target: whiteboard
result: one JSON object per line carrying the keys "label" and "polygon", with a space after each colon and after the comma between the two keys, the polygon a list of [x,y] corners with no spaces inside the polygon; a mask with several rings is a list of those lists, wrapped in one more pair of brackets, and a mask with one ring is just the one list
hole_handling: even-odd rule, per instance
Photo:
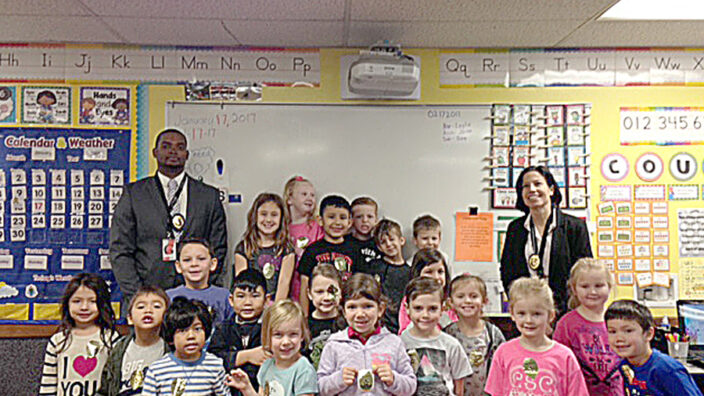
{"label": "whiteboard", "polygon": [[[229,239],[231,250],[241,238],[246,226],[246,214],[254,198],[261,192],[274,192],[282,195],[285,182],[293,175],[302,175],[311,180],[316,189],[318,200],[331,193],[341,194],[350,201],[362,195],[372,196],[379,204],[379,218],[387,217],[400,223],[407,241],[404,252],[409,261],[415,250],[412,241],[412,221],[420,215],[428,213],[440,219],[443,227],[441,248],[454,263],[455,213],[474,205],[485,211],[489,209],[490,192],[482,189],[488,184],[482,178],[489,176],[484,159],[489,154],[490,105],[456,106],[305,105],[293,104],[224,104],[209,102],[169,102],[166,106],[167,127],[179,128],[187,135],[190,154],[186,169],[189,175],[226,189],[231,198],[241,195],[241,203],[227,203]],[[218,161],[222,166],[222,175],[217,170]],[[492,275],[496,273],[495,265],[491,265]]]}

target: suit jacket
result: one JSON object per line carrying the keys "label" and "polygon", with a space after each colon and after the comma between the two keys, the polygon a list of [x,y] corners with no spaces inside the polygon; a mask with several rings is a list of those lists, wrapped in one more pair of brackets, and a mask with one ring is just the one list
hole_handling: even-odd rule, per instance
{"label": "suit jacket", "polygon": [[[578,259],[584,257],[592,257],[592,253],[589,236],[585,222],[579,218],[563,213],[558,208],[555,213],[557,223],[552,235],[550,255],[548,283],[553,292],[558,312],[564,312],[566,308],[567,296],[567,283],[571,268]],[[529,233],[524,226],[527,215],[511,222],[508,227],[501,259],[500,270],[504,289],[508,292],[511,282],[521,277],[529,277],[530,275],[524,251],[526,243],[528,243]]]}
{"label": "suit jacket", "polygon": [[[156,175],[129,184],[124,190],[114,212],[110,232],[110,257],[112,268],[123,295],[123,314],[126,314],[126,304],[140,286],[147,284],[157,285],[166,290],[183,283],[182,277],[175,272],[174,262],[163,262],[161,253],[162,241],[168,235],[169,214],[159,189],[161,188]],[[187,176],[188,197],[186,221],[181,239],[192,238],[202,238],[208,241],[213,249],[218,260],[218,269],[211,276],[210,284],[219,284],[227,250],[227,238],[225,212],[219,198],[219,190]]]}

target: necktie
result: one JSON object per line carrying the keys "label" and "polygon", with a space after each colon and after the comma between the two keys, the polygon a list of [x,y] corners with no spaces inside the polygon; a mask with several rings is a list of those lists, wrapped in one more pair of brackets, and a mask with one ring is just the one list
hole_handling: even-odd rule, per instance
{"label": "necktie", "polygon": [[[171,201],[174,197],[178,188],[178,182],[174,179],[170,179],[167,185],[167,202],[171,204]],[[173,206],[171,210],[170,215],[172,216],[179,212],[180,206],[177,201]],[[174,230],[174,236],[177,241],[179,240],[182,233],[182,231],[178,231]]]}

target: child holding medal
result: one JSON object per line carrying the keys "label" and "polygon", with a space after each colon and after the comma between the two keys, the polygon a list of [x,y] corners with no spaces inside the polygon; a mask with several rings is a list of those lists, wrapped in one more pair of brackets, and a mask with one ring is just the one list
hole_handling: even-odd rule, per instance
{"label": "child holding medal", "polygon": [[573,352],[567,347],[549,338],[550,324],[555,318],[553,294],[545,279],[524,277],[513,282],[509,291],[510,299],[510,313],[520,336],[502,344],[494,355],[484,391],[493,396],[528,394],[539,396],[589,396],[579,363]]}
{"label": "child holding medal", "polygon": [[235,252],[234,274],[237,275],[247,268],[252,268],[262,273],[266,280],[267,297],[273,301],[288,298],[295,265],[295,254],[289,242],[288,230],[289,218],[282,198],[276,194],[270,193],[261,193],[255,199],[247,215],[247,227],[242,239],[236,247]]}
{"label": "child holding medal", "polygon": [[487,377],[493,356],[498,346],[505,342],[505,338],[500,329],[482,318],[484,306],[488,303],[486,284],[480,277],[464,273],[454,278],[450,284],[450,304],[458,317],[458,321],[445,327],[444,331],[458,340],[463,347],[468,357],[473,370],[474,374],[466,378],[464,386],[464,396],[483,396]]}
{"label": "child holding medal", "polygon": [[205,305],[197,300],[190,300],[184,297],[176,297],[166,312],[163,324],[164,339],[173,351],[150,365],[147,371],[142,392],[142,396],[180,396],[196,394],[201,394],[229,396],[230,391],[225,384],[225,372],[222,359],[204,350],[206,339],[212,330],[212,317]]}

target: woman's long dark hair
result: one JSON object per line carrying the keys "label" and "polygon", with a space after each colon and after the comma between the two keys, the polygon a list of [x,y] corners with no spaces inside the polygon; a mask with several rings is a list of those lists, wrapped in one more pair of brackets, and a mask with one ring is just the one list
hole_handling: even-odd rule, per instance
{"label": "woman's long dark hair", "polygon": [[62,319],[58,329],[64,336],[59,348],[58,353],[62,352],[70,343],[71,331],[77,324],[70,314],[70,300],[75,293],[82,285],[96,293],[96,303],[98,311],[98,315],[95,321],[96,325],[100,328],[100,338],[102,342],[108,349],[112,348],[111,338],[112,334],[115,330],[115,315],[110,300],[110,293],[108,285],[103,278],[96,274],[90,273],[80,273],[72,278],[67,285],[62,296],[60,305],[61,315]]}
{"label": "woman's long dark hair", "polygon": [[562,195],[554,177],[546,166],[541,165],[539,166],[530,166],[524,169],[520,174],[516,182],[515,187],[517,196],[516,205],[516,209],[520,210],[526,214],[530,213],[530,210],[525,203],[522,196],[523,182],[524,176],[529,172],[536,172],[544,177],[548,187],[553,187],[553,193],[551,196],[551,203],[552,207],[558,207],[562,200]]}

